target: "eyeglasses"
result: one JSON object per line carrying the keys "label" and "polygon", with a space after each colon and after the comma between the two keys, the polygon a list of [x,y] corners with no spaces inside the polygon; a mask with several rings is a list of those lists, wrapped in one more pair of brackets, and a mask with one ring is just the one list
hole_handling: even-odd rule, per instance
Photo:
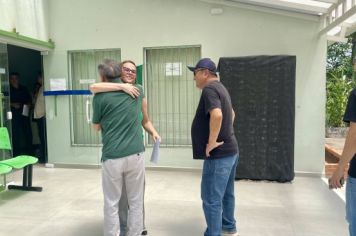
{"label": "eyeglasses", "polygon": [[128,73],[136,74],[136,70],[131,69],[126,67],[122,67],[123,70]]}

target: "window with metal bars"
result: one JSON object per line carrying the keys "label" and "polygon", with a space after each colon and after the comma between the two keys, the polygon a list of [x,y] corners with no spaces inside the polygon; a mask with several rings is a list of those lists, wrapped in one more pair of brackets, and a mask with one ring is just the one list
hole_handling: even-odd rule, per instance
{"label": "window with metal bars", "polygon": [[[200,91],[196,87],[192,72],[187,69],[187,65],[195,65],[201,56],[201,46],[189,46],[185,47],[145,48],[145,66],[146,78],[145,83],[149,115],[155,127],[161,135],[162,141],[162,145],[167,147],[172,146],[187,146],[191,145],[191,137],[190,135],[191,123],[194,117],[200,95]],[[153,143],[150,137],[148,137],[148,145]]]}
{"label": "window with metal bars", "polygon": [[[88,90],[91,83],[99,82],[99,78],[97,70],[97,66],[105,59],[111,59],[121,62],[121,53],[120,49],[103,49],[101,50],[94,50],[72,51],[68,52],[71,89],[76,90]],[[101,140],[99,134],[92,129],[90,120],[91,114],[90,115],[92,96],[82,95],[84,96],[71,96],[71,141],[72,145],[85,146],[96,146],[101,144]]]}

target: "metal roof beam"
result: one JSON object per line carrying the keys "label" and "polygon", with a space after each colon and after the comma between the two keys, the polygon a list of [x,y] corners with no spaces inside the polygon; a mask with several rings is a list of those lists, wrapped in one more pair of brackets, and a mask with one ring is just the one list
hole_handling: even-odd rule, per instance
{"label": "metal roof beam", "polygon": [[351,25],[347,23],[343,23],[341,26],[340,32],[338,34],[334,35],[327,35],[328,45],[333,42],[340,42],[345,43],[349,40],[346,37],[346,35],[347,31],[350,26]]}
{"label": "metal roof beam", "polygon": [[337,36],[332,36],[328,35],[327,38],[328,41],[334,42],[347,43],[348,39],[346,38],[341,37]]}
{"label": "metal roof beam", "polygon": [[329,3],[334,4],[338,2],[338,0],[311,0],[317,2]]}
{"label": "metal roof beam", "polygon": [[[330,8],[328,14],[325,15],[324,20],[324,26],[319,33],[320,34],[324,34],[326,33],[335,27],[341,24],[345,23],[346,20],[355,14],[356,14],[356,9],[355,0],[351,1],[351,6],[346,6],[346,2],[345,0],[341,1]],[[341,13],[339,9],[343,9],[341,11]]]}
{"label": "metal roof beam", "polygon": [[245,1],[246,2],[239,2],[228,0],[199,0],[199,1],[211,4],[217,4],[225,6],[234,7],[251,10],[263,12],[285,16],[292,17],[300,19],[315,21],[319,21],[320,19],[318,15],[312,15],[310,14],[293,11],[288,11],[271,7],[264,6],[258,5],[250,4]]}
{"label": "metal roof beam", "polygon": [[251,4],[276,8],[292,11],[301,11],[307,13],[312,13],[316,14],[321,13],[327,13],[328,9],[323,7],[313,6],[305,4],[300,3],[286,2],[278,0],[267,0],[269,1],[261,0],[229,0],[232,2],[237,2]]}

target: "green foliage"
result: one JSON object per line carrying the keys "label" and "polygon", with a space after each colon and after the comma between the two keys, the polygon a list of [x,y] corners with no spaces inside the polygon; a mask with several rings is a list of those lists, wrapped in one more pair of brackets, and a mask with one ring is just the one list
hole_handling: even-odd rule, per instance
{"label": "green foliage", "polygon": [[350,91],[352,90],[353,84],[350,80],[346,79],[347,77],[342,75],[342,72],[338,71],[334,71],[327,74],[327,78],[328,77],[326,85],[327,92],[326,111],[326,125],[329,127],[341,127],[345,126],[342,120],[343,116],[346,106],[348,96]]}
{"label": "green foliage", "polygon": [[335,43],[329,46],[328,45],[327,58],[327,73],[331,73],[336,72],[334,71],[340,72],[344,75],[349,78],[352,78],[353,73],[352,62],[352,45],[351,38],[350,38],[347,43]]}
{"label": "green foliage", "polygon": [[329,127],[341,127],[345,126],[342,120],[343,116],[346,106],[347,100],[349,93],[356,85],[353,73],[352,54],[353,56],[351,37],[347,43],[335,43],[328,47],[327,64],[326,92],[327,96],[326,107],[326,125]]}

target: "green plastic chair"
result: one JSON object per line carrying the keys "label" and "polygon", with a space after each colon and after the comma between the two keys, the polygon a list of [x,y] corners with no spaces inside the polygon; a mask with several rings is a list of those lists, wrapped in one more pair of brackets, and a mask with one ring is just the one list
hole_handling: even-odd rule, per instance
{"label": "green plastic chair", "polygon": [[4,175],[4,182],[3,186],[1,183],[0,186],[0,192],[4,190],[5,190],[6,186],[6,174],[10,173],[12,171],[12,167],[4,165],[0,165],[0,175]]}
{"label": "green plastic chair", "polygon": [[[42,191],[42,187],[33,187],[32,184],[33,168],[33,164],[38,163],[38,158],[31,156],[25,155],[21,155],[16,157],[0,161],[0,175],[4,170],[4,174],[9,173],[13,168],[18,169],[23,169],[23,182],[22,186],[14,185],[9,185],[7,189],[14,189],[26,191]],[[0,149],[12,151],[9,135],[6,127],[0,127]]]}
{"label": "green plastic chair", "polygon": [[0,160],[0,164],[5,164],[12,167],[13,168],[17,169],[21,169],[27,166],[27,165],[31,165],[37,163],[38,161],[39,160],[35,157],[24,155],[20,155],[22,156],[17,156],[17,157],[1,161]]}
{"label": "green plastic chair", "polygon": [[1,165],[0,166],[0,175],[6,174],[11,172],[12,171],[12,167],[11,166]]}
{"label": "green plastic chair", "polygon": [[8,131],[6,127],[0,127],[0,149],[11,150],[11,145],[9,137]]}

